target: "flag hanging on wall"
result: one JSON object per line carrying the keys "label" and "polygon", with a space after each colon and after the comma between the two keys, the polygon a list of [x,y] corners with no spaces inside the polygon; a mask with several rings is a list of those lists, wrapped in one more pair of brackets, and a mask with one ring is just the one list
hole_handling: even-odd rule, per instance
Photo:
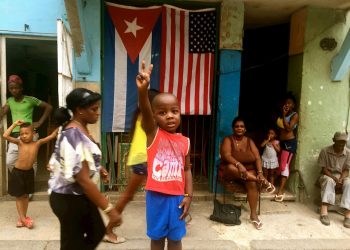
{"label": "flag hanging on wall", "polygon": [[106,3],[104,47],[104,72],[102,121],[102,131],[107,132],[122,132],[130,129],[134,113],[137,107],[137,90],[135,78],[140,69],[141,61],[145,59],[146,65],[153,63],[153,69],[151,77],[151,88],[158,89],[163,92],[170,92],[176,95],[181,105],[181,114],[207,115],[211,113],[211,98],[213,75],[216,27],[216,14],[215,9],[207,9],[191,11],[165,5],[142,8]]}
{"label": "flag hanging on wall", "polygon": [[104,42],[104,70],[103,74],[104,78],[103,90],[102,121],[102,131],[107,132],[121,132],[128,131],[131,127],[133,119],[133,115],[137,108],[137,89],[135,80],[136,76],[139,71],[142,60],[148,65],[152,62],[155,66],[151,78],[151,87],[159,90],[159,70],[160,60],[161,10],[161,6],[156,6],[145,8],[138,8],[110,3],[106,3],[106,9],[104,27],[105,31]]}
{"label": "flag hanging on wall", "polygon": [[177,96],[181,106],[181,114],[194,115],[209,115],[211,112],[211,99],[214,63],[214,57],[216,37],[216,14],[215,9],[206,9],[191,11],[178,8],[172,6],[164,5],[162,13],[162,43],[160,92],[170,92]]}

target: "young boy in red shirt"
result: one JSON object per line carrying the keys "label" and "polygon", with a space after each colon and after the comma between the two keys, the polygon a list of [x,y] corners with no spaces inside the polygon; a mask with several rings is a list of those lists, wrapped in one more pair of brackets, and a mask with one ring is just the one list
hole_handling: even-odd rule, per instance
{"label": "young boy in red shirt", "polygon": [[145,189],[147,190],[146,197],[146,208],[147,234],[151,239],[151,249],[165,249],[165,239],[168,240],[168,250],[178,250],[182,249],[181,239],[186,235],[186,227],[185,218],[188,214],[192,198],[192,177],[190,165],[190,139],[177,132],[176,131],[180,124],[181,120],[179,103],[176,97],[169,93],[159,93],[153,100],[151,105],[148,96],[148,89],[150,82],[150,77],[153,67],[151,64],[148,70],[145,69],[145,62],[142,62],[141,71],[136,78],[139,96],[139,104],[142,116],[142,125],[147,137],[148,175]]}

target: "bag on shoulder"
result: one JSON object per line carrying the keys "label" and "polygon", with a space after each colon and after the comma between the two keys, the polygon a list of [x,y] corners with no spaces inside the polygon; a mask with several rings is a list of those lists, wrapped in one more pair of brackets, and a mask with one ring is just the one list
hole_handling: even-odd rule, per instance
{"label": "bag on shoulder", "polygon": [[220,203],[217,199],[214,199],[214,206],[213,213],[210,217],[210,220],[216,221],[228,225],[240,225],[241,223],[240,218],[239,220],[241,213],[241,207],[236,206],[232,204],[224,204]]}

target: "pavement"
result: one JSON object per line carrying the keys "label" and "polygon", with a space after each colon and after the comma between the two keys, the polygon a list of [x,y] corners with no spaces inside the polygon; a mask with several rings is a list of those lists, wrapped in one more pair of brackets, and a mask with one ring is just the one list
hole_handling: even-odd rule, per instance
{"label": "pavement", "polygon": [[[249,222],[249,213],[248,204],[244,201],[234,201],[236,205],[241,205],[242,209],[241,220],[243,224],[236,226],[227,226],[208,219],[213,210],[212,193],[196,199],[192,202],[191,211],[192,219],[187,228],[187,234],[183,241],[183,249],[219,250],[254,249],[350,249],[350,230],[343,226],[343,216],[335,212],[330,213],[331,225],[326,227],[320,223],[316,205],[305,205],[301,203],[288,201],[278,203],[265,198],[261,202],[261,213],[260,218],[263,223],[263,230],[256,230]],[[59,249],[59,222],[52,212],[48,202],[48,197],[46,193],[35,193],[34,199],[30,202],[28,213],[35,221],[35,227],[31,229],[15,227],[17,217],[14,200],[9,197],[0,198],[0,249],[52,250]],[[113,249],[138,250],[149,249],[150,242],[146,235],[145,212],[145,206],[144,195],[137,195],[134,200],[127,207],[123,215],[123,224],[114,230],[117,234],[126,238],[127,242],[116,245],[103,242],[98,246],[97,250]],[[117,199],[118,193],[108,193],[112,201]]]}

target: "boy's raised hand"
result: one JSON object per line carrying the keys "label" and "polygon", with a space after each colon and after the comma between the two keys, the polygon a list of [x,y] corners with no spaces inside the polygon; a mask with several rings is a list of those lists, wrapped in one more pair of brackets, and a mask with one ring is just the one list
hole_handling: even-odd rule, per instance
{"label": "boy's raised hand", "polygon": [[150,82],[150,77],[152,72],[153,66],[153,64],[150,64],[147,71],[146,68],[145,61],[143,60],[141,65],[141,69],[139,73],[136,77],[136,83],[139,90],[147,90]]}
{"label": "boy's raised hand", "polygon": [[17,122],[16,120],[14,124],[17,126],[21,126],[24,122],[23,120],[17,120]]}

